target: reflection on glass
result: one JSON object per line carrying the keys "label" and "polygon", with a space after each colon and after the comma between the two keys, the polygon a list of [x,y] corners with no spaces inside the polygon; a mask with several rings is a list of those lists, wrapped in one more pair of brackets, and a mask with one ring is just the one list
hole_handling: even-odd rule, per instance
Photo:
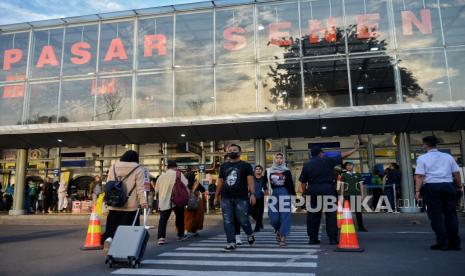
{"label": "reflection on glass", "polygon": [[95,84],[92,87],[92,95],[97,94],[97,101],[96,120],[114,120],[127,119],[131,118],[131,111],[132,77],[117,77],[112,78],[98,79],[96,88]]}
{"label": "reflection on glass", "polygon": [[320,0],[316,1],[305,1],[301,2],[301,11],[302,41],[302,51],[304,56],[314,56],[336,54],[345,52],[344,31],[343,25],[344,23],[342,13],[342,2],[334,0]]}
{"label": "reflection on glass", "polygon": [[32,63],[31,70],[33,78],[52,77],[58,77],[60,72],[60,68],[62,52],[63,30],[62,28],[58,29],[54,29],[42,31],[35,31],[33,34],[34,39],[33,42]]}
{"label": "reflection on glass", "polygon": [[299,24],[298,7],[297,3],[288,3],[270,4],[269,3],[258,6],[258,24],[257,28],[259,41],[259,53],[260,59],[290,58],[299,56]]}
{"label": "reflection on glass", "polygon": [[209,68],[204,69],[180,71],[175,72],[175,116],[214,115],[214,102],[213,79],[213,69]]}
{"label": "reflection on glass", "polygon": [[28,117],[27,123],[32,124],[56,123],[57,121],[58,102],[59,86],[59,82],[52,82],[54,83],[30,84],[29,106]]}
{"label": "reflection on glass", "polygon": [[138,32],[138,68],[142,69],[163,68],[172,67],[173,29],[173,16],[167,16],[165,17],[160,17],[141,20],[139,21]]}
{"label": "reflection on glass", "polygon": [[176,17],[176,21],[175,64],[182,66],[196,66],[209,64],[213,64],[213,16],[212,12],[201,12],[203,13],[185,14],[178,14]]}
{"label": "reflection on glass", "polygon": [[465,43],[465,5],[465,1],[459,0],[450,0],[446,1],[442,0],[441,10],[441,14],[445,39],[445,43],[449,46],[454,45],[464,45]]}
{"label": "reflection on glass", "polygon": [[256,80],[255,66],[236,66],[232,67],[220,66],[216,68],[216,87],[217,91],[216,95],[217,103],[217,114],[228,114],[241,113],[256,112],[256,85],[255,78]]}
{"label": "reflection on glass", "polygon": [[65,36],[65,48],[63,64],[63,75],[73,75],[93,73],[96,69],[97,42],[98,34],[98,25],[88,25],[84,26],[74,27],[67,28]]}
{"label": "reflection on glass", "polygon": [[305,92],[304,107],[306,109],[312,109],[347,106],[350,106],[350,101],[346,60],[333,60],[331,61],[308,62],[304,63],[304,88]]}
{"label": "reflection on glass", "polygon": [[365,105],[388,104],[396,103],[396,97],[394,75],[394,70],[389,57],[372,57],[374,58],[354,59],[350,60],[351,77],[353,100],[355,106]]}
{"label": "reflection on glass", "polygon": [[402,89],[404,102],[428,102],[449,101],[450,97],[445,65],[444,53],[442,50],[399,55],[398,57],[400,61],[399,64],[402,85]]}
{"label": "reflection on glass", "polygon": [[25,83],[18,85],[7,85],[0,88],[1,97],[0,98],[0,125],[12,125],[21,124],[22,115],[25,89]]}
{"label": "reflection on glass", "polygon": [[293,110],[302,108],[302,86],[300,70],[300,64],[296,63],[276,63],[271,65],[264,65],[260,67],[260,78],[261,82],[260,101],[260,111],[262,112],[284,110]]}
{"label": "reflection on glass", "polygon": [[216,13],[216,57],[217,63],[231,63],[248,62],[253,61],[255,56],[254,43],[253,10],[252,6],[246,6],[248,7],[235,8],[224,10],[218,10]]}
{"label": "reflection on glass", "polygon": [[100,72],[125,71],[131,70],[133,66],[133,51],[134,29],[134,21],[129,21],[125,22],[111,23],[102,24],[101,27],[99,69]]}
{"label": "reflection on glass", "polygon": [[136,118],[144,118],[167,117],[172,116],[173,110],[173,105],[172,72],[162,73],[150,75],[137,76],[136,103],[135,110]]}
{"label": "reflection on glass", "polygon": [[0,71],[0,81],[12,81],[21,80],[25,78],[27,63],[28,53],[29,33],[17,33],[13,34],[4,34],[0,35],[0,60],[2,60],[2,67]]}
{"label": "reflection on glass", "polygon": [[424,48],[442,45],[442,39],[439,15],[439,10],[437,4],[437,0],[426,0],[422,1],[410,0],[394,0],[394,13],[396,29],[397,43],[399,48],[406,49]]}
{"label": "reflection on glass", "polygon": [[390,47],[389,25],[386,0],[367,0],[363,1],[355,0],[346,0],[346,25],[349,52],[373,52],[385,50],[392,47]]}
{"label": "reflection on glass", "polygon": [[86,80],[68,81],[64,81],[62,85],[62,91],[60,107],[60,122],[75,122],[92,121],[93,117],[94,109],[94,100],[95,98],[92,94],[93,89],[92,85],[95,85],[95,79],[88,79]]}
{"label": "reflection on glass", "polygon": [[457,49],[447,49],[448,66],[448,70],[450,82],[452,93],[452,100],[465,100],[465,67],[465,48],[461,48]]}

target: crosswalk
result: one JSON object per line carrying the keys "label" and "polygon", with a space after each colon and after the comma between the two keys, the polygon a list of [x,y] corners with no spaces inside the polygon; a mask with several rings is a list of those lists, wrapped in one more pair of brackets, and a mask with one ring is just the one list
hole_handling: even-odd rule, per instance
{"label": "crosswalk", "polygon": [[161,253],[152,259],[144,259],[140,269],[124,268],[113,271],[112,274],[127,275],[165,275],[175,276],[179,275],[206,276],[306,276],[315,275],[320,247],[319,245],[308,245],[308,239],[305,227],[296,226],[292,229],[286,247],[279,247],[276,242],[274,233],[268,228],[256,234],[256,243],[253,247],[248,245],[243,235],[242,239],[245,243],[232,252],[222,252],[225,245],[225,235],[220,235],[192,242],[177,248],[173,251]]}

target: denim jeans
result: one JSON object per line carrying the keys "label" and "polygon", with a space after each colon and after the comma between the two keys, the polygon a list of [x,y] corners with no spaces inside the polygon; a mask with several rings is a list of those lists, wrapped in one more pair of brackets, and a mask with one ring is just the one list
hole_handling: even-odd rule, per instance
{"label": "denim jeans", "polygon": [[221,200],[221,205],[223,217],[224,228],[228,243],[235,243],[235,238],[234,219],[235,217],[248,237],[253,233],[250,221],[249,222],[250,208],[249,203],[247,199],[223,198]]}
{"label": "denim jeans", "polygon": [[[268,211],[270,222],[275,231],[278,232],[282,236],[287,236],[290,234],[291,226],[291,199],[289,193],[286,188],[282,187],[278,188],[274,188],[272,195],[278,199],[273,209],[270,205]],[[279,205],[281,200],[284,206]]]}

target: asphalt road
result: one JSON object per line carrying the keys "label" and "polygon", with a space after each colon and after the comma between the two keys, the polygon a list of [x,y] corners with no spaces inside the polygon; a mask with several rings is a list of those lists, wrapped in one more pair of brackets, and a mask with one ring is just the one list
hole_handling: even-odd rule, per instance
{"label": "asphalt road", "polygon": [[[127,268],[123,265],[111,269],[103,263],[105,257],[102,251],[82,251],[78,248],[84,243],[87,226],[66,226],[44,225],[24,226],[0,225],[0,275],[108,275],[112,274],[135,275],[210,275],[227,276],[232,275],[279,276],[330,275],[465,275],[465,251],[433,251],[428,248],[435,240],[427,219],[423,214],[417,215],[365,215],[365,223],[369,232],[357,234],[361,245],[366,251],[362,253],[344,253],[334,252],[334,246],[328,245],[324,227],[322,227],[322,245],[310,247],[307,243],[304,215],[298,214],[293,217],[293,228],[287,248],[279,248],[273,240],[272,230],[268,225],[264,232],[257,234],[257,244],[253,248],[243,244],[235,253],[223,253],[221,249],[225,242],[221,220],[217,219],[217,224],[211,223],[199,236],[183,242],[175,242],[173,225],[169,226],[168,245],[156,246],[156,230],[150,230],[151,235],[142,267],[138,269]],[[465,239],[465,216],[460,214],[461,238]]]}

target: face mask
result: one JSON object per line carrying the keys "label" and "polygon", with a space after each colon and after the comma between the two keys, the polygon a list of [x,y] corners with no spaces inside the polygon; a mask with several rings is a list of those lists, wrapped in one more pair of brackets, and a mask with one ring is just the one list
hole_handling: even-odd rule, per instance
{"label": "face mask", "polygon": [[229,153],[228,154],[229,158],[234,159],[236,159],[241,155],[237,152],[231,152]]}

